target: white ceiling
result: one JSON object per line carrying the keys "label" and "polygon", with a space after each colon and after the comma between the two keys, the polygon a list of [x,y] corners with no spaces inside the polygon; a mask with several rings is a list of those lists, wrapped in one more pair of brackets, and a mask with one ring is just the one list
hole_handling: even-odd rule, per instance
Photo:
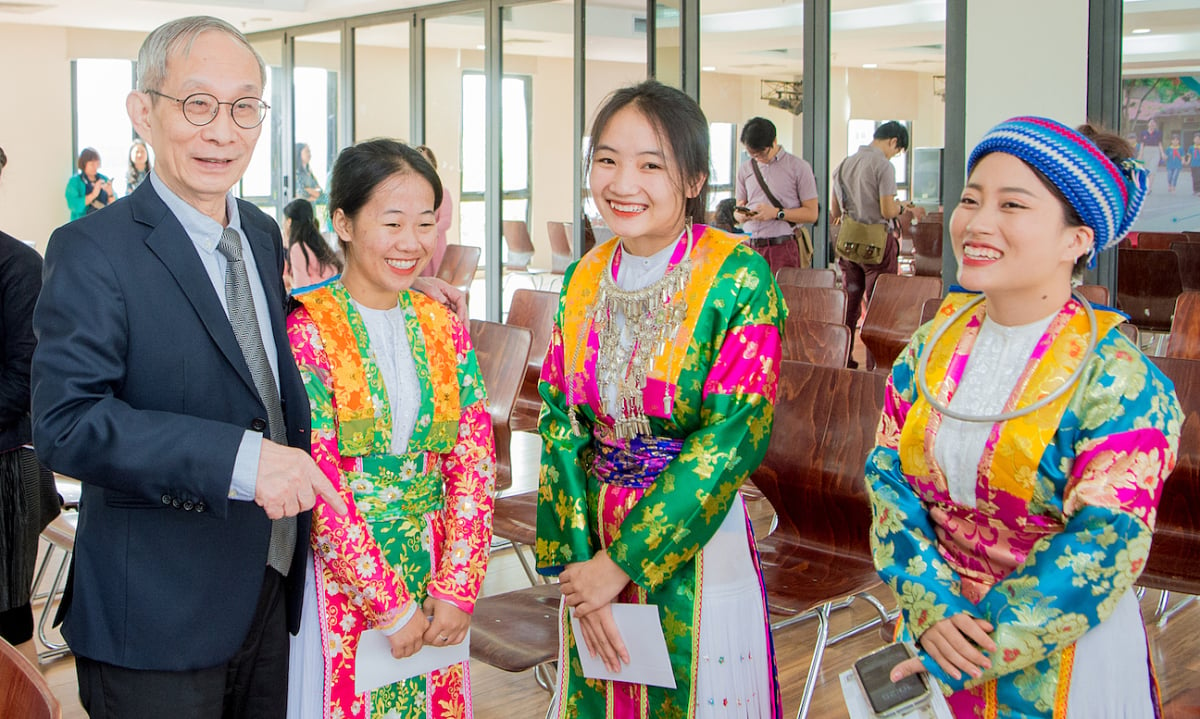
{"label": "white ceiling", "polygon": [[[0,0],[0,23],[22,23],[120,30],[146,31],[170,19],[191,14],[213,14],[224,18],[249,33],[428,4],[422,0],[220,0],[204,3],[165,0]],[[944,72],[945,0],[833,0],[831,55],[834,66],[877,65],[880,69]],[[724,72],[757,75],[801,74],[803,4],[777,0],[702,0],[702,65]],[[1200,0],[1125,0],[1125,72],[1132,74],[1200,74]],[[514,7],[504,30],[506,52],[514,54],[571,57],[571,0],[556,0],[550,3]],[[588,8],[589,58],[642,61],[645,36],[634,31],[634,18],[644,16],[644,4],[636,0],[590,0]],[[482,40],[482,26],[477,18],[447,19],[434,24],[428,41],[435,46],[475,49]],[[404,45],[408,38],[381,29],[360,31],[357,42]],[[1149,28],[1149,34],[1131,35],[1134,28]]]}

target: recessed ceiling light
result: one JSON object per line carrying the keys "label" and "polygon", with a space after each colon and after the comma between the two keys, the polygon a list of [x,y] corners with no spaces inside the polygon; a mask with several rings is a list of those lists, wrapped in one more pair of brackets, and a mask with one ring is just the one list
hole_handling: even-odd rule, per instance
{"label": "recessed ceiling light", "polygon": [[1147,34],[1151,32],[1151,28],[1136,28],[1131,31],[1131,34]]}
{"label": "recessed ceiling light", "polygon": [[709,72],[715,72],[717,68],[714,66],[702,66],[702,71]]}
{"label": "recessed ceiling light", "polygon": [[865,69],[875,69],[878,67],[877,63],[866,63],[861,66]]}

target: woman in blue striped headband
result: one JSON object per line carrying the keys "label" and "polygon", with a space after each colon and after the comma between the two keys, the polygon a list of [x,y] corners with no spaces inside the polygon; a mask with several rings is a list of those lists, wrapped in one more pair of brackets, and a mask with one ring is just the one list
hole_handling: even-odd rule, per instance
{"label": "woman in blue striped headband", "polygon": [[878,571],[895,592],[902,612],[901,638],[917,642],[918,656],[894,668],[893,679],[924,671],[937,680],[956,716],[1152,717],[1158,708],[1140,610],[1131,588],[1145,564],[1163,481],[1175,463],[1181,412],[1171,384],[1118,329],[1125,316],[1072,295],[1072,286],[1097,255],[1125,236],[1145,196],[1145,171],[1130,159],[1133,149],[1121,138],[1084,126],[1078,131],[1044,118],[1019,117],[992,128],[970,155],[968,181],[950,223],[961,286],[947,296],[934,320],[919,330],[891,371],[878,444],[866,465],[875,516],[872,538]]}

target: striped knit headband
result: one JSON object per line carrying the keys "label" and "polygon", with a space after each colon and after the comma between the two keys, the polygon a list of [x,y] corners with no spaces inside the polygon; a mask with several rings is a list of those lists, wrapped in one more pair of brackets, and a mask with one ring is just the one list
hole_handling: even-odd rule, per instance
{"label": "striped knit headband", "polygon": [[1001,152],[1015,156],[1040,172],[1058,188],[1086,225],[1093,229],[1095,236],[1093,248],[1089,256],[1089,267],[1094,267],[1097,252],[1112,248],[1128,233],[1141,208],[1147,189],[1148,173],[1139,161],[1127,160],[1118,167],[1090,140],[1075,130],[1048,118],[1028,116],[1013,118],[992,128],[973,150],[968,160],[968,175],[983,157],[993,152]]}

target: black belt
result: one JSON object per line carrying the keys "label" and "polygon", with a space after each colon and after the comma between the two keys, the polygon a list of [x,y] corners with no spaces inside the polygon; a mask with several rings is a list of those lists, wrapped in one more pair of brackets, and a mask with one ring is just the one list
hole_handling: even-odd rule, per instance
{"label": "black belt", "polygon": [[751,247],[758,248],[781,245],[790,241],[795,241],[794,235],[790,235],[762,238],[754,237],[750,238],[749,242]]}

